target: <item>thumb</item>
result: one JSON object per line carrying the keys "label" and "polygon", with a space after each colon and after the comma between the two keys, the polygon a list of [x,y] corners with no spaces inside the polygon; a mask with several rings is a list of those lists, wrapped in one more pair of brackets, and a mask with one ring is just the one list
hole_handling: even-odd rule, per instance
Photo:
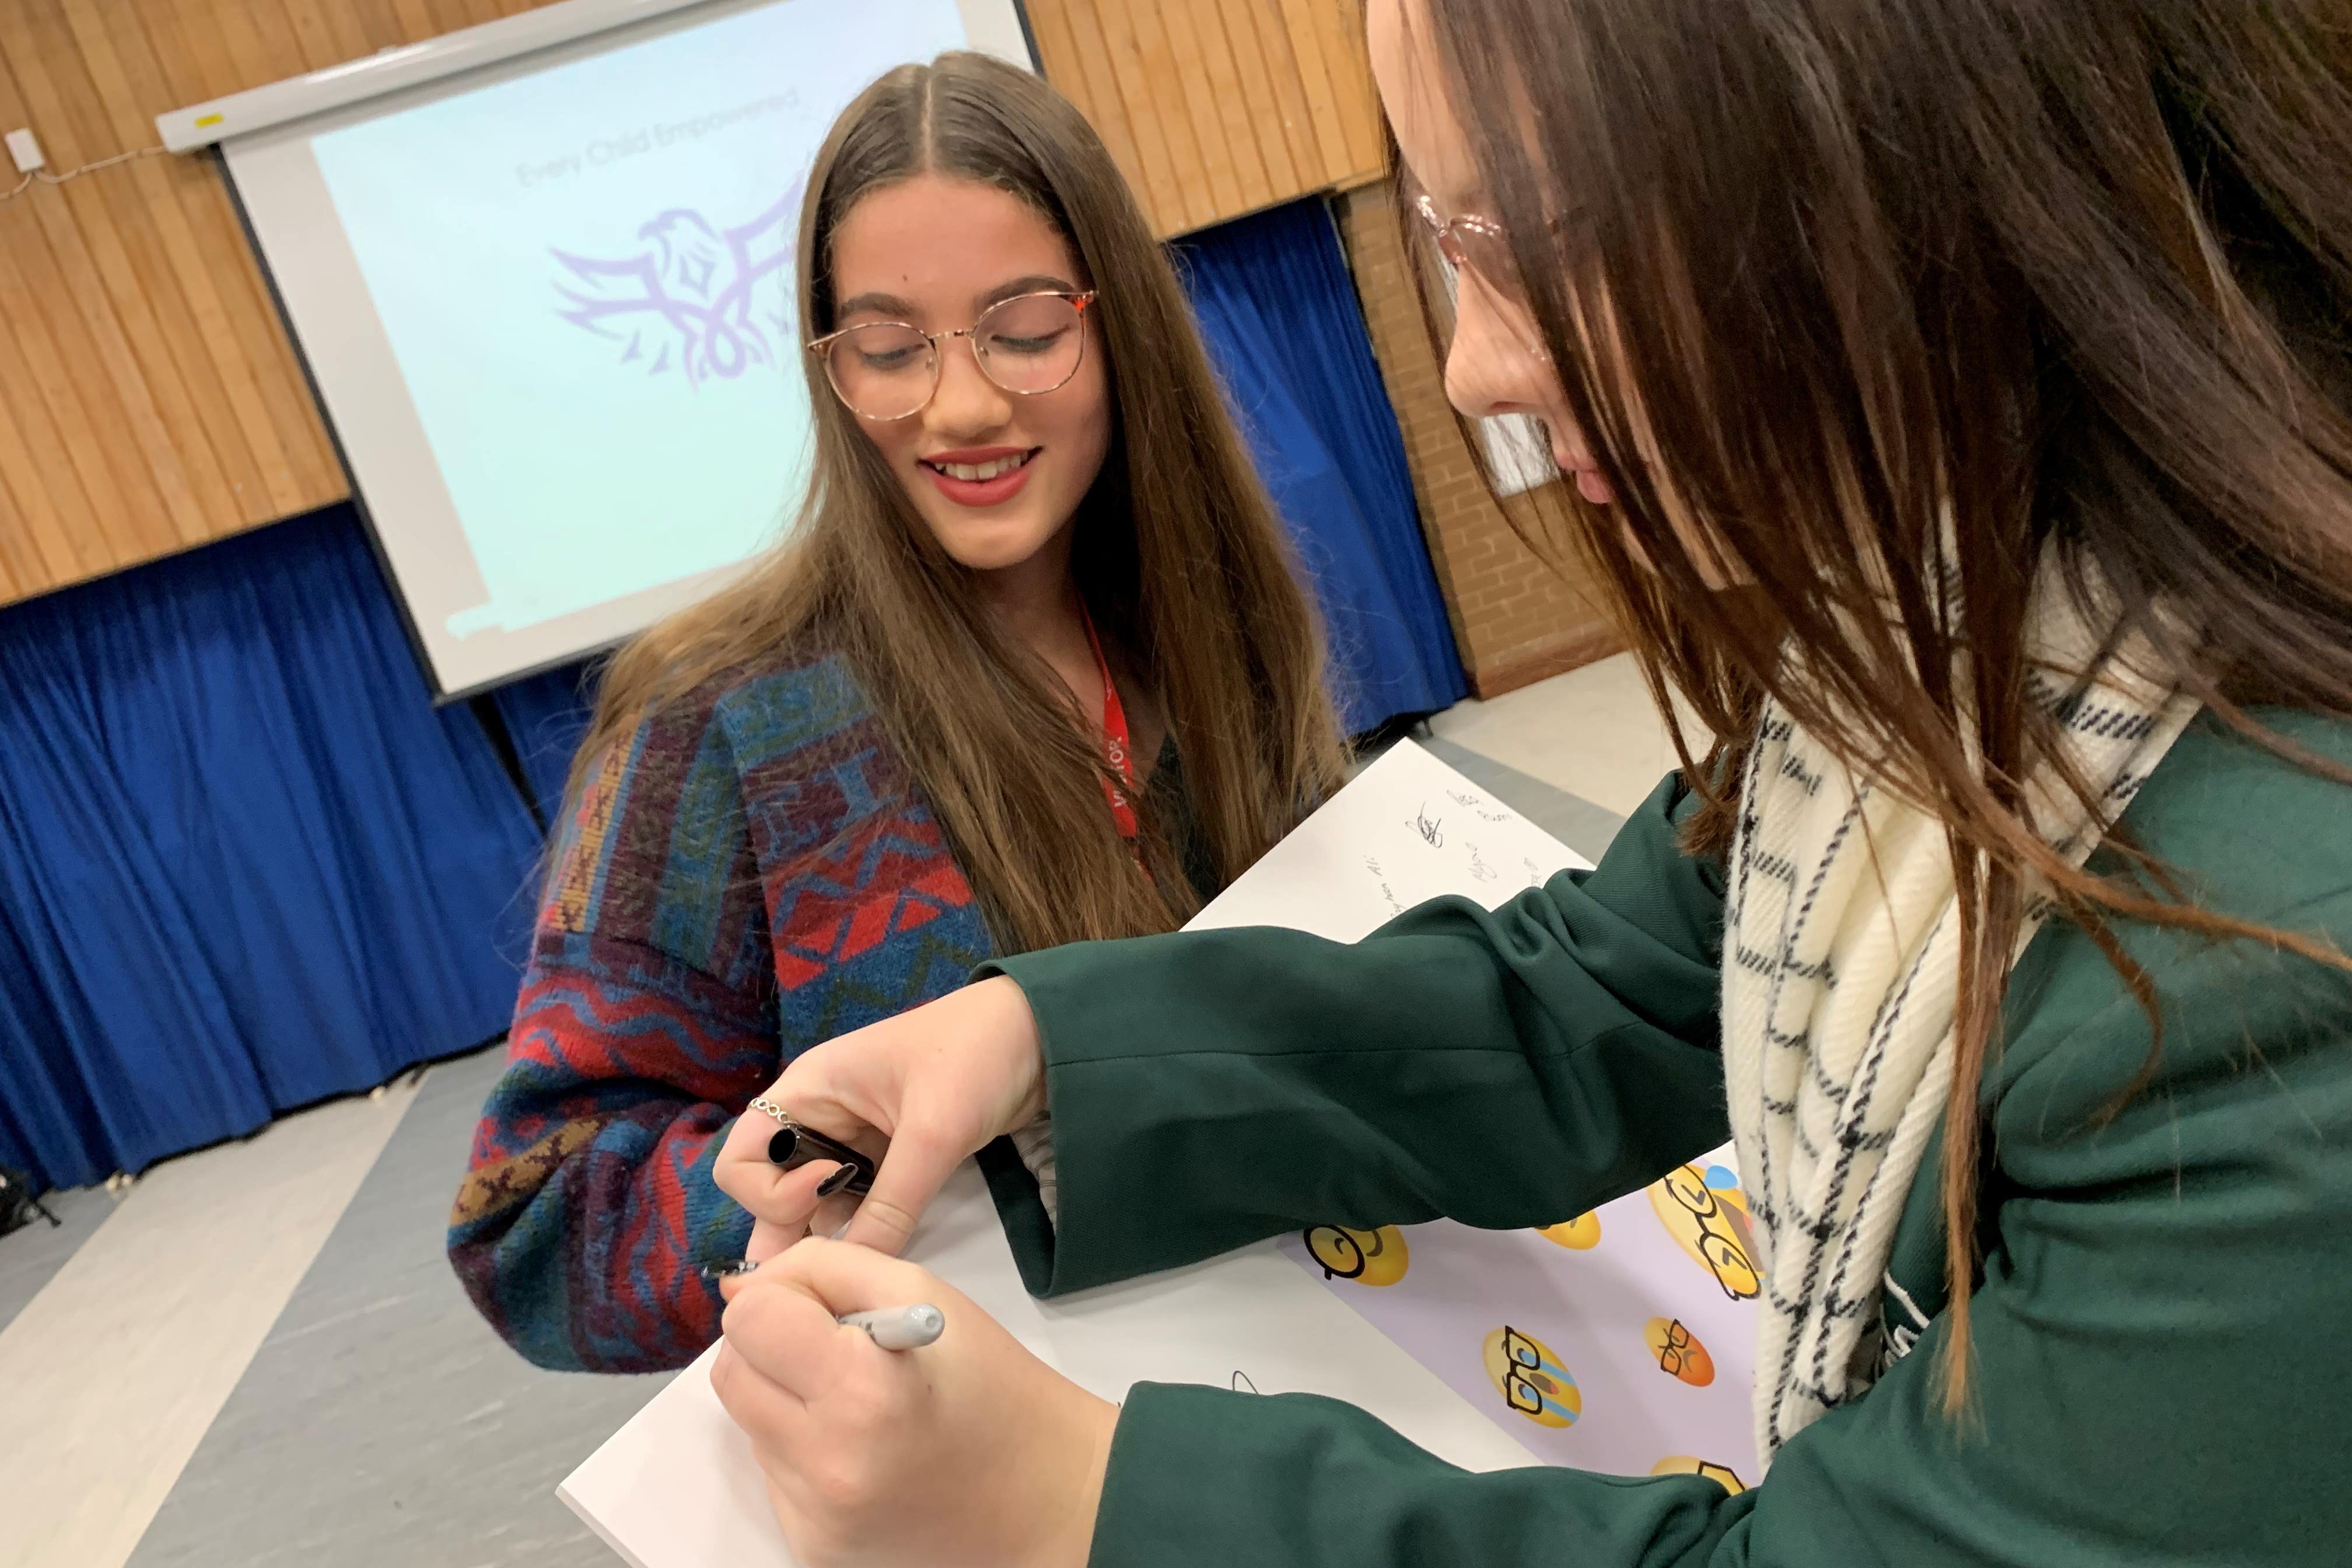
{"label": "thumb", "polygon": [[909,1128],[889,1142],[868,1191],[841,1239],[894,1258],[904,1250],[920,1217],[968,1152],[931,1133]]}

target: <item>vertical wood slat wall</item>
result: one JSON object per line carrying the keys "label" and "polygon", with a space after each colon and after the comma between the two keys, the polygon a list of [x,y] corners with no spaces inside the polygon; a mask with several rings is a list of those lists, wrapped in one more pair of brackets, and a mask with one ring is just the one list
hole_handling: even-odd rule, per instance
{"label": "vertical wood slat wall", "polygon": [[1314,192],[1361,184],[1381,172],[1385,143],[1356,0],[1027,0],[1027,11],[1046,76],[1088,115],[1162,235],[1181,233]]}
{"label": "vertical wood slat wall", "polygon": [[[114,571],[343,499],[347,484],[220,175],[209,158],[153,155],[52,186],[37,183],[0,205],[0,605]],[[1027,0],[1045,73],[1091,117],[1163,234],[1181,233],[1315,191],[1360,183],[1378,172],[1383,146],[1355,0]],[[0,0],[0,129],[33,128],[53,174],[152,145],[154,114],[532,8],[540,0]],[[0,162],[0,191],[16,177]]]}

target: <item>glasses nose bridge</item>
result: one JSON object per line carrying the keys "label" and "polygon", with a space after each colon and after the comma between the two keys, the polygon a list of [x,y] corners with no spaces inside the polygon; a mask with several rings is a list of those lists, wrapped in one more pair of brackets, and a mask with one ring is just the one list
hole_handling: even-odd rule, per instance
{"label": "glasses nose bridge", "polygon": [[923,335],[931,342],[933,361],[932,388],[922,407],[934,409],[948,388],[950,374],[948,361],[950,351],[948,340],[962,339],[969,349],[971,372],[989,395],[1008,403],[1013,395],[990,371],[977,336],[984,318],[962,329],[945,329]]}
{"label": "glasses nose bridge", "polygon": [[984,312],[981,319],[962,329],[947,329],[921,334],[929,343],[933,358],[933,396],[944,382],[947,374],[946,359],[950,351],[948,340],[963,340],[982,379],[996,386],[995,378],[989,371],[977,334],[987,318]]}

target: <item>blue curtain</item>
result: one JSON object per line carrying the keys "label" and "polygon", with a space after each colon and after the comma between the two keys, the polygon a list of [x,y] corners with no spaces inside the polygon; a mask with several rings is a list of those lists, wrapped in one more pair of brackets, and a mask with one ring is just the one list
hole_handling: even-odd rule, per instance
{"label": "blue curtain", "polygon": [[593,661],[566,666],[507,684],[490,695],[513,745],[541,821],[552,825],[558,813],[572,759],[591,719],[596,664]]}
{"label": "blue curtain", "polygon": [[1172,247],[1213,357],[1320,603],[1331,644],[1334,683],[1349,731],[1360,734],[1393,717],[1441,710],[1465,695],[1466,686],[1420,527],[1401,436],[1373,356],[1335,226],[1318,197],[1286,205],[1186,237]]}
{"label": "blue curtain", "polygon": [[79,1184],[261,1125],[280,1110],[379,1084],[411,1064],[490,1038],[510,1016],[538,840],[528,813],[468,709],[435,710],[355,515],[341,506],[0,613],[0,1157],[58,1184]]}

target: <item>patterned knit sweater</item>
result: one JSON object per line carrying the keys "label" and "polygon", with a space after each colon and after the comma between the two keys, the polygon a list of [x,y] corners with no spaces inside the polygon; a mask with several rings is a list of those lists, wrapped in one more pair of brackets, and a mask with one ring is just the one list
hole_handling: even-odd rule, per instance
{"label": "patterned knit sweater", "polygon": [[[454,1269],[484,1316],[526,1357],[545,1367],[629,1372],[682,1366],[716,1339],[721,1301],[698,1268],[743,1252],[750,1217],[714,1186],[711,1168],[732,1120],[805,1047],[952,991],[994,949],[971,889],[873,712],[837,658],[777,659],[773,668],[727,680],[663,710],[597,764],[561,835],[509,1038],[508,1068],[486,1104],[447,1237]],[[1155,806],[1186,817],[1174,768],[1163,765],[1151,782]]]}

